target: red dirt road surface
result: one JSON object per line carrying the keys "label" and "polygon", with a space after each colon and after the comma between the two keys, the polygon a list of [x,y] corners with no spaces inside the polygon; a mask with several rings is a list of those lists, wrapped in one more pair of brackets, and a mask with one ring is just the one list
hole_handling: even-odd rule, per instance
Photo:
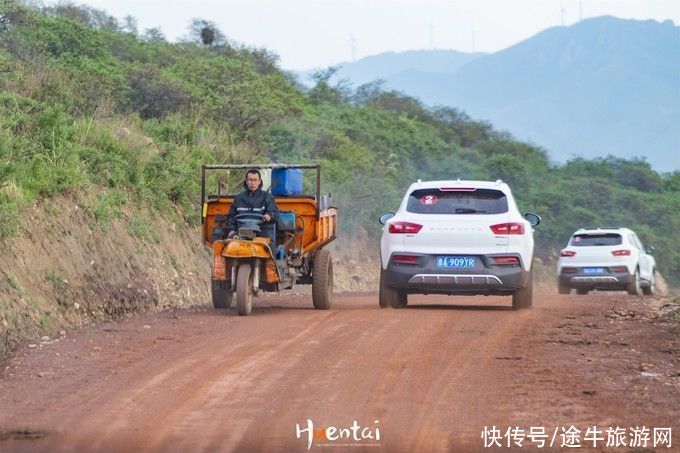
{"label": "red dirt road surface", "polygon": [[[0,451],[308,451],[307,430],[297,437],[296,424],[302,430],[313,424],[312,450],[415,452],[444,451],[485,451],[497,428],[502,447],[523,437],[519,451],[558,450],[570,439],[579,442],[582,449],[593,449],[593,441],[585,441],[587,428],[603,430],[595,451],[680,451],[680,331],[677,320],[665,319],[650,307],[652,299],[630,297],[623,294],[579,296],[535,295],[533,310],[510,311],[510,298],[412,296],[406,309],[379,309],[375,294],[336,295],[333,311],[314,311],[307,296],[284,295],[256,299],[251,317],[238,317],[234,309],[217,311],[205,306],[142,315],[25,346],[0,364]],[[621,427],[626,447],[606,447],[608,428]],[[654,450],[654,428],[671,428],[671,449],[660,443]],[[540,448],[540,436],[528,438],[530,428],[547,433],[544,448]],[[513,437],[505,435],[509,427],[524,429]],[[332,428],[351,428],[355,421],[359,428],[335,432]],[[643,429],[649,429],[649,439],[643,443]],[[346,438],[355,433],[362,439]]]}

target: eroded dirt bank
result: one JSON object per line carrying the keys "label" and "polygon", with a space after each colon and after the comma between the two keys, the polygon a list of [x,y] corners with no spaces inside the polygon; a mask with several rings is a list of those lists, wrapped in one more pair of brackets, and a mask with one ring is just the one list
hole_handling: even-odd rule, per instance
{"label": "eroded dirt bank", "polygon": [[[27,208],[23,225],[18,236],[0,243],[0,359],[20,344],[37,342],[43,336],[58,337],[60,332],[93,325],[141,312],[206,303],[210,300],[209,288],[211,256],[202,243],[200,227],[190,227],[178,212],[175,217],[138,208],[130,204],[120,207],[120,212],[106,221],[102,220],[103,205],[97,193],[68,197],[64,196],[38,201]],[[337,290],[372,290],[377,287],[377,248],[371,246],[369,252],[354,253],[341,244],[332,244],[336,275],[335,284]],[[308,291],[308,287],[299,286],[298,292]]]}

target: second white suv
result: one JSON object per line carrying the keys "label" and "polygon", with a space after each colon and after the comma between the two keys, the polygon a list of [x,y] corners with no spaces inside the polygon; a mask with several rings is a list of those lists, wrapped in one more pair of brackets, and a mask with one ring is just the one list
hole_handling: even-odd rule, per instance
{"label": "second white suv", "polygon": [[407,303],[409,294],[487,295],[491,294],[512,295],[512,308],[526,308],[532,306],[532,267],[534,244],[532,227],[540,224],[540,216],[531,213],[521,216],[508,185],[502,181],[419,181],[409,187],[396,213],[384,213],[379,220],[384,226],[381,241],[381,263],[379,301],[381,307],[404,307]]}
{"label": "second white suv", "polygon": [[655,275],[656,265],[651,246],[644,246],[634,232],[626,228],[596,228],[594,229],[580,229],[573,234],[566,248],[561,251],[557,266],[558,280],[558,290],[560,294],[569,294],[572,288],[576,289],[578,294],[586,294],[591,290],[625,290],[632,295],[653,295],[655,287]]}

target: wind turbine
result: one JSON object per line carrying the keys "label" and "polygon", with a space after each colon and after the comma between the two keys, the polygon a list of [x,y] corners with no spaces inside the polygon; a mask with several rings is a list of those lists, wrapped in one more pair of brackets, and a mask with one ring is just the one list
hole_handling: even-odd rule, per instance
{"label": "wind turbine", "polygon": [[351,56],[351,60],[352,62],[356,61],[356,46],[357,48],[356,40],[353,35],[350,35],[350,39],[348,40],[348,44],[350,48]]}

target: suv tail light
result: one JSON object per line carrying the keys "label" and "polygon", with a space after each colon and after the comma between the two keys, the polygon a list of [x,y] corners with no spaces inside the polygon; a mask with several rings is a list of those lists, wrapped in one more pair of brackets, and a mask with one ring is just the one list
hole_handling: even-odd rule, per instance
{"label": "suv tail light", "polygon": [[571,267],[566,267],[562,268],[562,273],[577,273],[577,268]]}
{"label": "suv tail light", "polygon": [[389,224],[389,233],[396,234],[414,234],[418,233],[421,229],[422,225],[409,222],[397,221],[399,222],[394,222]]}
{"label": "suv tail light", "polygon": [[524,224],[516,222],[506,223],[498,224],[490,226],[490,228],[494,234],[499,235],[520,235],[524,234]]}
{"label": "suv tail light", "polygon": [[615,250],[611,252],[613,256],[629,256],[631,255],[631,251],[627,249],[623,249],[619,250]]}
{"label": "suv tail light", "polygon": [[563,257],[572,257],[576,255],[576,252],[571,250],[563,250],[560,252],[560,256]]}
{"label": "suv tail light", "polygon": [[418,256],[414,255],[393,255],[392,257],[392,261],[393,263],[404,264],[416,264],[418,260]]}
{"label": "suv tail light", "polygon": [[618,273],[624,272],[628,272],[628,270],[626,266],[613,266],[615,267],[610,267],[610,271],[613,272],[620,272]]}
{"label": "suv tail light", "polygon": [[519,260],[517,257],[513,256],[500,256],[496,257],[491,257],[493,264],[500,265],[519,265]]}

